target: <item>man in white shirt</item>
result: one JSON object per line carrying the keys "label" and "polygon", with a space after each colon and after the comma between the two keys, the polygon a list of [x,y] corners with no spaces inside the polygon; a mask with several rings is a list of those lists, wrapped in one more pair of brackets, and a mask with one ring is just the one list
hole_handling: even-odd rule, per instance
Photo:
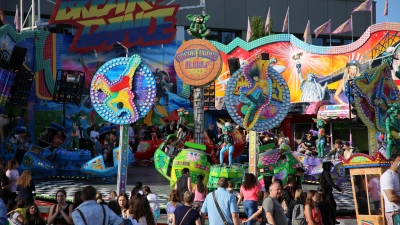
{"label": "man in white shirt", "polygon": [[388,225],[393,225],[393,220],[392,218],[394,210],[400,210],[400,186],[399,181],[398,172],[400,161],[400,155],[395,153],[391,155],[390,159],[391,165],[387,171],[383,173],[381,177],[380,184],[381,193],[384,197],[385,209],[385,217]]}

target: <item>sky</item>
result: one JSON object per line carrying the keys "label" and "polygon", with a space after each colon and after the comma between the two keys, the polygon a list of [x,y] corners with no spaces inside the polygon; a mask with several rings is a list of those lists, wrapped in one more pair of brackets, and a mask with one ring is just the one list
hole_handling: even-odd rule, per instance
{"label": "sky", "polygon": [[[399,14],[400,6],[400,0],[389,0],[388,6],[389,5],[388,17],[388,21],[391,22],[400,22],[400,12]],[[376,3],[376,19],[377,23],[382,22],[386,22],[387,20],[386,16],[383,16],[384,9],[386,0],[374,0]]]}

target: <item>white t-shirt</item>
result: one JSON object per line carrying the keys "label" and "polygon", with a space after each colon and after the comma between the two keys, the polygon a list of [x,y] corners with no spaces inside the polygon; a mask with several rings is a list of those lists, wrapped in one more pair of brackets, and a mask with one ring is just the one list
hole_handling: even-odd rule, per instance
{"label": "white t-shirt", "polygon": [[6,176],[11,180],[15,180],[15,181],[9,188],[10,192],[16,192],[17,188],[16,180],[18,180],[19,176],[19,174],[17,170],[7,170],[6,172]]}
{"label": "white t-shirt", "polygon": [[378,178],[377,177],[373,177],[375,178],[370,179],[368,186],[369,186],[370,194],[371,197],[373,201],[380,201],[380,183]]}
{"label": "white t-shirt", "polygon": [[398,173],[395,172],[389,169],[387,171],[383,173],[381,177],[380,184],[381,194],[383,195],[385,204],[385,212],[393,212],[393,209],[400,209],[400,204],[394,203],[389,201],[384,191],[387,190],[394,190],[395,195],[400,196],[400,187]]}
{"label": "white t-shirt", "polygon": [[94,141],[98,139],[99,137],[99,132],[95,131],[92,130],[90,133],[90,138]]}
{"label": "white t-shirt", "polygon": [[150,204],[150,208],[152,209],[153,213],[154,211],[159,209],[159,202],[158,198],[155,194],[151,193],[146,196]]}

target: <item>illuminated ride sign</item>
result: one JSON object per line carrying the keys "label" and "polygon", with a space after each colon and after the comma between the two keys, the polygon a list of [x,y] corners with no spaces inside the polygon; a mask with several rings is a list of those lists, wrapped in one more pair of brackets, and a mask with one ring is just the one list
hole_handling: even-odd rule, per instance
{"label": "illuminated ride sign", "polygon": [[78,28],[76,34],[70,47],[70,51],[86,52],[93,50],[101,51],[104,50],[111,50],[118,41],[129,48],[139,44],[144,46],[170,43],[174,38],[176,32],[175,25],[177,20],[175,17],[180,5],[157,5],[163,0],[154,0],[150,1],[140,0],[58,0],[48,24],[55,24],[66,23]]}
{"label": "illuminated ride sign", "polygon": [[176,53],[174,59],[174,66],[178,76],[181,78],[184,83],[195,86],[203,86],[213,82],[215,78],[219,75],[222,67],[222,60],[219,51],[208,41],[200,39],[195,39],[183,43]]}

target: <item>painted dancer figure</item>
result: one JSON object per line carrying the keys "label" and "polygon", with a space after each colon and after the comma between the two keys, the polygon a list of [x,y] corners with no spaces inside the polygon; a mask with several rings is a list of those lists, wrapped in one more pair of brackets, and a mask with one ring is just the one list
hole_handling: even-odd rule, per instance
{"label": "painted dancer figure", "polygon": [[230,134],[234,129],[234,127],[228,122],[226,122],[225,125],[222,126],[222,129],[223,133],[221,141],[217,144],[221,147],[223,143],[224,145],[220,151],[220,164],[222,167],[224,155],[225,151],[229,150],[228,155],[229,155],[228,160],[229,158],[229,166],[233,165],[232,164],[232,157],[234,149],[234,142],[232,137]]}

